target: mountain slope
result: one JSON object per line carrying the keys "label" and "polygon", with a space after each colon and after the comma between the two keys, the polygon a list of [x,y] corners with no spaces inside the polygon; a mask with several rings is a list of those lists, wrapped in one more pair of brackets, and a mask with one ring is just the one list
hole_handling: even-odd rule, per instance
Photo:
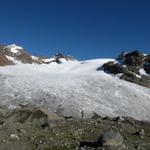
{"label": "mountain slope", "polygon": [[0,45],[0,66],[15,64],[22,64],[20,63],[27,64],[31,64],[35,63],[36,64],[49,64],[54,62],[55,63],[61,63],[65,61],[67,62],[68,61],[73,61],[76,59],[74,58],[73,57],[68,55],[64,55],[60,53],[55,54],[54,56],[50,58],[46,57],[39,56],[35,56],[27,52],[23,47],[19,46],[15,45],[17,44],[11,44],[13,45],[3,46],[5,45]]}
{"label": "mountain slope", "polygon": [[10,62],[4,54],[3,50],[4,46],[0,45],[0,66],[11,65],[12,64],[11,61]]}
{"label": "mountain slope", "polygon": [[94,59],[96,60],[82,61],[77,61],[67,62],[60,64],[55,63],[38,65],[34,64],[22,64],[13,66],[1,67],[0,70],[0,85],[1,89],[0,98],[0,102],[2,105],[6,105],[12,108],[18,106],[18,104],[25,104],[41,106],[45,107],[49,109],[49,111],[56,112],[62,115],[66,116],[83,117],[87,118],[92,116],[95,111],[98,115],[107,116],[129,116],[141,120],[150,120],[150,89],[122,80],[121,80],[116,76],[106,73],[102,70],[98,71],[96,69],[101,66],[105,63],[109,61],[115,61],[111,59]]}

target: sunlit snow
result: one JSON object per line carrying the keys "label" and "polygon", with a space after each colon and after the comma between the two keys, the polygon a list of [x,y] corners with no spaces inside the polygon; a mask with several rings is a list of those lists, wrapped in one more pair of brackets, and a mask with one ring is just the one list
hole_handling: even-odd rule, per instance
{"label": "sunlit snow", "polygon": [[111,59],[94,59],[96,60],[79,61],[75,61],[58,64],[55,63],[38,65],[39,64],[21,64],[10,66],[4,67],[0,67],[0,103],[9,107],[13,108],[21,104],[27,104],[46,107],[51,111],[59,113],[66,116],[70,116],[81,117],[81,113],[82,111],[85,117],[91,117],[94,111],[100,115],[113,117],[114,116],[128,116],[133,117],[137,119],[144,120],[150,120],[150,89],[119,79],[118,77],[107,74],[101,70],[101,71],[95,70],[99,67],[104,63],[108,61],[114,61]]}

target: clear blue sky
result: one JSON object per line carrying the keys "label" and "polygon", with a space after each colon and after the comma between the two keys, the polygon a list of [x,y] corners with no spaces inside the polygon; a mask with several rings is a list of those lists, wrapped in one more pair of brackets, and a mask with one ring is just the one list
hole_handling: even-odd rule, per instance
{"label": "clear blue sky", "polygon": [[52,55],[57,52],[63,52],[67,54],[73,55],[79,59],[88,59],[104,57],[107,58],[114,57],[123,50],[127,49],[130,50],[137,49],[141,50],[146,53],[150,53],[150,0],[0,0],[0,43],[6,44],[10,44],[15,43],[21,45],[26,48],[30,52],[37,54],[48,55]]}

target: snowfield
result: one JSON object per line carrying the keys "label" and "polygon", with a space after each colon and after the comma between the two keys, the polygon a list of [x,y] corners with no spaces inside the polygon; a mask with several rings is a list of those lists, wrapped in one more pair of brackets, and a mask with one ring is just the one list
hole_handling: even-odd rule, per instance
{"label": "snowfield", "polygon": [[32,105],[41,106],[49,109],[49,111],[56,112],[62,115],[67,116],[81,117],[83,114],[83,117],[87,118],[92,116],[95,111],[98,115],[114,117],[115,116],[129,116],[139,120],[150,120],[150,89],[122,80],[117,77],[104,73],[104,71],[97,71],[96,69],[106,62],[113,59],[94,59],[96,60],[79,61],[75,61],[65,62],[61,64],[57,64],[55,63],[42,65],[32,64],[19,64],[11,66],[0,67],[0,104],[5,105],[12,109],[19,106],[19,104],[28,104]]}

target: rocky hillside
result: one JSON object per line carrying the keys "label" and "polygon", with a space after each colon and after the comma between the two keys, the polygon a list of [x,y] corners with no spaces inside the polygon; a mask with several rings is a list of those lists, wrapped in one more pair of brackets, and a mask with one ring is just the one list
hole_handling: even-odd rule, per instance
{"label": "rocky hillside", "polygon": [[143,86],[148,87],[150,88],[150,55],[144,54],[138,51],[133,51],[129,53],[123,52],[119,55],[115,61],[110,61],[104,64],[100,67],[96,70],[101,70],[102,68],[105,72],[120,76],[120,79],[124,79],[124,80],[138,84]]}
{"label": "rocky hillside", "polygon": [[34,107],[22,106],[21,108],[11,111],[5,108],[1,107],[0,112],[0,148],[2,150],[64,150],[138,150],[150,150],[150,123],[141,121],[137,121],[131,118],[125,117],[126,118],[120,117],[113,118],[105,117],[101,117],[96,114],[93,115],[92,119],[88,119],[84,120],[82,119],[68,118],[64,118],[54,113],[50,113],[45,109]]}
{"label": "rocky hillside", "polygon": [[49,64],[54,62],[57,63],[61,63],[63,61],[72,61],[76,59],[74,58],[73,57],[68,55],[64,55],[60,53],[58,53],[52,57],[51,58],[39,56],[35,56],[27,52],[23,47],[15,45],[16,44],[11,44],[13,45],[3,46],[5,45],[0,45],[0,66],[16,64],[21,64],[19,63],[28,64],[33,64],[31,63],[40,64]]}
{"label": "rocky hillside", "polygon": [[0,45],[0,66],[12,65],[11,64],[13,63],[9,60],[8,60],[4,53],[4,46],[2,45]]}

